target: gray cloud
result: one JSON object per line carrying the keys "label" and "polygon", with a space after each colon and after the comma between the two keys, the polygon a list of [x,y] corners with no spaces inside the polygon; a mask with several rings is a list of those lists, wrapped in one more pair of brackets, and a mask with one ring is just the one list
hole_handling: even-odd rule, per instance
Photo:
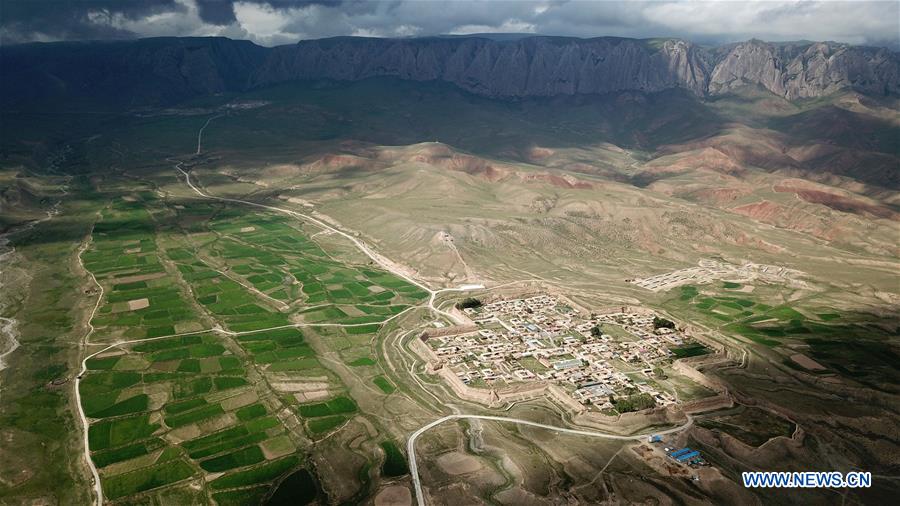
{"label": "gray cloud", "polygon": [[344,35],[399,37],[486,32],[513,32],[591,37],[608,35],[634,37],[680,37],[703,43],[719,43],[758,38],[769,40],[832,40],[859,44],[900,46],[900,1],[815,2],[809,1],[641,1],[623,2],[560,0],[495,1],[481,0],[117,0],[0,0],[0,42],[5,44],[29,41],[90,39],[114,39],[156,36],[224,36],[249,39],[263,45],[289,44],[299,40]]}
{"label": "gray cloud", "polygon": [[205,23],[220,26],[230,25],[236,21],[233,8],[230,1],[210,0],[196,0],[198,10],[198,14],[201,20]]}
{"label": "gray cloud", "polygon": [[107,23],[89,19],[90,14],[100,18],[114,13],[135,20],[144,19],[161,12],[176,10],[180,7],[174,0],[131,0],[127,1],[107,0],[54,1],[40,0],[0,0],[0,41],[7,43],[30,41],[58,40],[102,39],[133,38],[136,34],[121,30]]}

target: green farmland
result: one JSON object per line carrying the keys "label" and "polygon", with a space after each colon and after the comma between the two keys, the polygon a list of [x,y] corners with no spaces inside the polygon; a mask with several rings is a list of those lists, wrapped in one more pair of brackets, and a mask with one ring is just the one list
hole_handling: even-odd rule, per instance
{"label": "green farmland", "polygon": [[[785,25],[830,9],[735,9],[747,30],[717,29],[692,42],[688,28],[632,39],[589,11],[574,28],[587,38],[481,34],[468,39],[429,36],[427,25],[380,25],[370,34],[343,21],[409,17],[410,11],[375,2],[266,2],[103,2],[11,2],[1,17],[0,64],[4,65],[0,146],[0,505],[208,506],[485,504],[892,504],[898,496],[898,398],[900,394],[900,81],[895,33],[896,19],[857,8],[864,30],[812,26],[837,43],[787,36]],[[740,484],[746,470],[872,472],[872,487],[768,489]],[[518,8],[531,23],[573,19],[579,1]],[[709,465],[694,469],[669,461],[656,447],[675,445],[697,449]],[[648,32],[681,11],[637,8],[630,31]],[[540,295],[559,296],[558,303],[499,304],[495,319],[485,305]],[[315,40],[315,28],[364,35]],[[757,40],[762,25],[777,28],[782,42]],[[191,38],[145,36],[199,27]],[[658,313],[657,326],[622,306]],[[443,8],[452,25],[478,26]],[[666,435],[661,445],[642,444],[648,434]],[[482,305],[471,313],[454,306],[466,300]],[[457,310],[479,321],[458,326]],[[76,41],[92,33],[120,40]],[[462,16],[484,19],[485,7]]]}
{"label": "green farmland", "polygon": [[[895,333],[896,325],[891,319],[884,319],[884,325],[873,324],[871,315],[865,315],[868,321],[859,321],[859,315],[852,318],[839,312],[834,307],[808,306],[802,302],[792,303],[779,303],[745,295],[738,297],[728,293],[735,287],[722,287],[725,294],[702,292],[693,286],[683,286],[672,293],[677,295],[666,303],[669,310],[690,315],[700,321],[705,321],[726,334],[737,335],[768,348],[788,349],[792,346],[800,346],[808,349],[808,356],[825,367],[820,373],[838,373],[876,389],[884,389],[881,378],[898,378],[896,366],[898,358],[896,352],[885,342]],[[690,348],[672,349],[677,356],[691,356],[696,352]],[[795,369],[800,367],[786,357],[782,364]]]}
{"label": "green farmland", "polygon": [[104,288],[104,296],[92,323],[95,328],[93,339],[98,341],[109,338],[141,339],[200,330],[208,327],[190,304],[175,278],[162,262],[150,213],[144,207],[144,203],[119,201],[103,212],[103,218],[94,226],[90,247],[80,256],[84,265]]}
{"label": "green farmland", "polygon": [[[89,422],[90,455],[100,474],[103,493],[110,501],[169,489],[181,490],[186,483],[212,475],[213,499],[223,505],[259,501],[271,493],[273,484],[302,468],[305,439],[341,430],[360,412],[357,403],[346,393],[320,402],[304,403],[291,389],[310,381],[329,390],[346,391],[341,379],[326,366],[307,337],[312,333],[334,351],[368,346],[385,321],[422,302],[428,293],[374,266],[357,266],[337,261],[304,233],[302,224],[277,215],[194,202],[171,206],[147,192],[136,198],[116,201],[102,211],[81,260],[102,288],[90,338],[92,343],[121,342],[89,357],[80,385],[81,405]],[[288,408],[304,422],[293,428],[276,414]],[[373,382],[385,394],[397,388],[381,374]],[[368,370],[379,365],[366,356],[353,364]],[[392,469],[400,469],[399,454],[391,454]],[[352,326],[328,330],[332,324]]]}
{"label": "green farmland", "polygon": [[[696,287],[688,285],[680,287],[677,299],[670,302],[672,306],[698,313],[714,325],[730,332],[736,333],[759,344],[771,347],[781,344],[778,338],[810,332],[805,325],[806,316],[787,305],[770,305],[745,297],[730,295],[711,295],[701,294]],[[725,292],[741,287],[737,284],[725,282],[723,288]],[[684,356],[689,356],[690,350],[675,351]]]}
{"label": "green farmland", "polygon": [[[121,497],[188,479],[202,472],[221,472],[236,469],[247,470],[267,460],[260,448],[268,440],[286,434],[286,430],[261,400],[261,395],[245,381],[246,359],[237,358],[217,342],[222,339],[212,333],[155,340],[124,347],[128,351],[108,358],[117,358],[113,368],[90,369],[81,383],[82,405],[91,421],[89,440],[95,465],[100,468],[105,492],[109,498]],[[179,365],[197,356],[215,360],[221,366],[215,373],[203,374],[192,368],[185,371]],[[111,361],[93,362],[107,367]]]}

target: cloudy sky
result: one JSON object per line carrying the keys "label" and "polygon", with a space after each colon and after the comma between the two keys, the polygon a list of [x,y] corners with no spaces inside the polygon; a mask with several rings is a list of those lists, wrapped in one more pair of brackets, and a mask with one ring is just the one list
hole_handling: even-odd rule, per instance
{"label": "cloudy sky", "polygon": [[250,40],[265,46],[293,43],[298,40],[343,35],[401,37],[494,32],[527,33],[589,37],[608,35],[634,37],[677,36],[703,43],[717,43],[758,38],[769,40],[830,40],[900,48],[900,4],[897,0],[840,2],[832,1],[679,1],[491,0],[43,0],[0,0],[0,43],[90,39],[121,39],[158,36],[223,36]]}

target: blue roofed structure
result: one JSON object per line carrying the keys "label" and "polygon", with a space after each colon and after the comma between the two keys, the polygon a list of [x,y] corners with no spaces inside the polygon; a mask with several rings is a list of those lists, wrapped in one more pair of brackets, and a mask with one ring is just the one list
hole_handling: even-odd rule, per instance
{"label": "blue roofed structure", "polygon": [[669,457],[676,458],[680,456],[689,452],[693,451],[692,449],[688,448],[682,448],[682,449],[669,453]]}
{"label": "blue roofed structure", "polygon": [[678,462],[683,462],[688,461],[696,457],[699,457],[700,453],[699,451],[693,450],[675,457]]}

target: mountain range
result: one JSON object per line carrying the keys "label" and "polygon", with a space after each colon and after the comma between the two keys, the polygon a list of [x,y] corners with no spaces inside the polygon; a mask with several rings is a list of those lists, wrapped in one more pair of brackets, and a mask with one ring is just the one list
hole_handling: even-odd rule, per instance
{"label": "mountain range", "polygon": [[0,47],[0,71],[5,77],[0,88],[4,108],[79,102],[139,106],[157,106],[224,92],[239,92],[289,81],[325,79],[350,82],[384,75],[414,81],[443,81],[480,96],[507,99],[632,91],[655,92],[680,88],[700,97],[723,95],[745,85],[758,86],[789,100],[815,98],[850,89],[875,96],[900,93],[900,55],[888,49],[827,42],[772,43],[754,40],[710,48],[679,39],[577,38],[539,36],[500,40],[477,36],[447,38],[395,39],[344,37],[304,41],[297,44],[267,48],[245,41],[222,38],[156,38],[127,41],[41,43]]}

